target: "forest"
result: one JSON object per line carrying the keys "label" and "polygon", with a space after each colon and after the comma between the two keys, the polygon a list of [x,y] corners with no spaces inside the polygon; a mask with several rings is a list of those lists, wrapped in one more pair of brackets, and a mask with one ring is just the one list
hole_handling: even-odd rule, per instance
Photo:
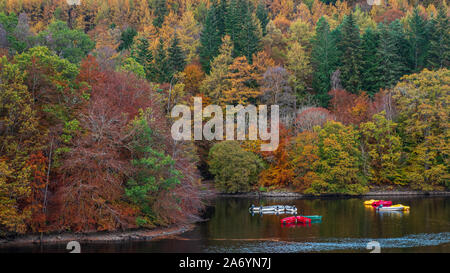
{"label": "forest", "polygon": [[[29,233],[110,231],[138,228],[151,228],[196,220],[204,207],[204,194],[211,188],[220,193],[237,193],[255,191],[286,190],[315,195],[331,193],[359,195],[375,188],[433,191],[450,190],[449,161],[450,40],[449,11],[446,1],[381,0],[379,5],[369,5],[367,1],[279,0],[0,0],[0,236]],[[260,141],[173,141],[170,132],[172,107],[177,104],[193,105],[193,97],[202,97],[204,104],[280,105],[280,144],[275,152],[260,152]]]}

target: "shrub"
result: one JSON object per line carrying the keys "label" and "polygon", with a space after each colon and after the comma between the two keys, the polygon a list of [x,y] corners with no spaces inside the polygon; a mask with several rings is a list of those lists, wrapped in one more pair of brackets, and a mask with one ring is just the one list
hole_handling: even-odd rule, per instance
{"label": "shrub", "polygon": [[247,192],[251,190],[258,180],[258,173],[262,170],[263,162],[258,156],[250,152],[243,150],[237,142],[231,141],[226,141],[215,144],[209,152],[209,170],[215,177],[215,182],[216,188],[222,192],[230,193]]}

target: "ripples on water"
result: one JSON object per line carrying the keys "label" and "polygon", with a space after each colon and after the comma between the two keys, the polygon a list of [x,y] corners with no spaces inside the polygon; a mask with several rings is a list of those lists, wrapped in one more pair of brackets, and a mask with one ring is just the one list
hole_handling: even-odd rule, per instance
{"label": "ripples on water", "polygon": [[376,238],[372,239],[350,238],[332,238],[320,240],[319,242],[310,242],[264,241],[254,242],[231,246],[232,247],[221,247],[213,246],[208,248],[207,252],[214,252],[249,253],[257,253],[261,252],[280,253],[313,252],[324,252],[343,250],[365,250],[368,243],[372,241],[377,241],[380,245],[381,249],[386,248],[405,248],[420,247],[435,246],[443,244],[450,243],[450,232],[442,232],[444,233],[426,234],[417,234],[396,238]]}

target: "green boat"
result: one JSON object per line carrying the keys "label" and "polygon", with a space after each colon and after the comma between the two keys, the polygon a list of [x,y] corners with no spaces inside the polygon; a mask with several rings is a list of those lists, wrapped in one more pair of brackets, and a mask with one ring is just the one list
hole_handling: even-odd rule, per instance
{"label": "green boat", "polygon": [[312,215],[314,216],[303,216],[303,217],[311,219],[311,221],[320,221],[322,220],[322,216],[316,215]]}

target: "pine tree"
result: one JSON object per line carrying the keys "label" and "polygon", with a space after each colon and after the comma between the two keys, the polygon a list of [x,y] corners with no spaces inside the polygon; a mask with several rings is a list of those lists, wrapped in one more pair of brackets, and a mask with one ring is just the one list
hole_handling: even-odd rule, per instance
{"label": "pine tree", "polygon": [[185,55],[181,48],[179,44],[179,40],[177,35],[176,32],[172,41],[171,45],[168,50],[168,62],[171,74],[172,75],[177,72],[183,71],[186,65]]}
{"label": "pine tree", "polygon": [[428,60],[428,67],[432,69],[437,69],[447,67],[447,69],[450,65],[450,35],[449,30],[450,26],[446,8],[442,5],[439,9],[438,13],[430,22],[432,25],[430,39],[430,46]]}
{"label": "pine tree", "polygon": [[245,56],[250,63],[252,63],[252,58],[255,53],[261,49],[261,44],[262,32],[257,18],[248,11],[248,13],[243,24],[238,36],[238,40],[234,43],[236,48],[235,53],[236,56]]}
{"label": "pine tree", "polygon": [[369,95],[372,95],[378,91],[376,88],[377,78],[376,79],[377,59],[377,55],[376,57],[378,42],[378,34],[370,27],[366,29],[366,30],[362,37],[362,42],[361,46],[363,59],[362,60],[362,89],[368,92]]}
{"label": "pine tree", "polygon": [[260,23],[262,31],[263,36],[267,35],[266,34],[266,27],[269,21],[269,16],[268,11],[266,8],[264,0],[260,0],[260,1],[258,4],[256,11],[256,15]]}
{"label": "pine tree", "polygon": [[342,50],[341,64],[341,68],[342,82],[346,90],[356,94],[361,88],[362,57],[360,36],[358,27],[356,23],[352,14],[350,13],[344,20],[342,25],[340,47],[341,52]]}
{"label": "pine tree", "polygon": [[419,13],[418,8],[415,8],[412,14],[407,23],[409,29],[407,33],[408,34],[409,50],[409,55],[410,67],[413,72],[418,72],[422,70],[425,64],[425,59],[426,57],[428,44],[426,30],[426,22]]}
{"label": "pine tree", "polygon": [[225,0],[220,0],[220,3],[214,2],[216,12],[217,24],[218,34],[219,32],[220,37],[222,37],[225,35],[226,31],[226,23],[225,23],[227,11],[227,1]]}
{"label": "pine tree", "polygon": [[155,78],[157,82],[162,83],[169,82],[170,80],[170,73],[168,60],[166,51],[164,48],[164,44],[162,38],[159,38],[159,43],[156,50],[155,59]]}
{"label": "pine tree", "polygon": [[120,40],[121,40],[121,42],[118,49],[120,50],[118,51],[126,50],[130,48],[132,46],[134,38],[137,34],[137,32],[134,28],[130,27],[129,27],[123,32],[122,32]]}
{"label": "pine tree", "polygon": [[405,30],[402,23],[398,19],[394,21],[389,25],[390,32],[393,38],[393,41],[395,46],[395,50],[396,54],[400,57],[400,66],[402,75],[410,74],[411,72],[409,65],[409,58],[408,60],[409,52],[409,46]]}
{"label": "pine tree", "polygon": [[393,87],[400,78],[404,70],[405,70],[400,56],[396,47],[396,43],[394,34],[390,27],[385,24],[380,24],[379,28],[380,32],[379,43],[375,57],[376,57],[376,82],[374,83],[374,87],[379,90],[381,88],[389,88]]}
{"label": "pine tree", "polygon": [[325,18],[321,16],[316,26],[316,33],[312,41],[312,45],[311,62],[313,66],[313,87],[316,93],[316,97],[323,107],[326,107],[330,98],[328,94],[331,87],[330,77],[336,68],[338,57],[335,40],[331,36],[329,24]]}
{"label": "pine tree", "polygon": [[225,30],[226,34],[230,36],[231,41],[234,43],[238,38],[239,33],[241,28],[242,19],[239,12],[240,12],[239,5],[244,1],[240,0],[229,0],[227,7],[225,21]]}
{"label": "pine tree", "polygon": [[158,28],[161,28],[164,22],[164,19],[168,12],[166,0],[156,0],[155,5],[155,9],[154,13],[155,17],[153,21],[153,25]]}
{"label": "pine tree", "polygon": [[154,79],[154,73],[155,73],[153,65],[153,55],[151,51],[149,49],[149,43],[147,39],[145,38],[139,38],[134,49],[132,53],[133,57],[137,62],[143,66],[145,71],[146,77],[148,80],[153,81]]}
{"label": "pine tree", "polygon": [[201,44],[199,50],[200,62],[205,72],[209,74],[210,68],[210,63],[212,59],[217,56],[219,52],[219,48],[221,44],[221,38],[220,34],[218,30],[218,21],[217,16],[216,9],[213,4],[208,11],[200,38],[200,42]]}
{"label": "pine tree", "polygon": [[252,56],[260,49],[262,34],[261,27],[259,21],[253,13],[254,9],[252,3],[248,0],[230,0],[228,5],[225,23],[226,34],[229,35],[234,47],[233,57],[245,56],[249,62],[252,62]]}

